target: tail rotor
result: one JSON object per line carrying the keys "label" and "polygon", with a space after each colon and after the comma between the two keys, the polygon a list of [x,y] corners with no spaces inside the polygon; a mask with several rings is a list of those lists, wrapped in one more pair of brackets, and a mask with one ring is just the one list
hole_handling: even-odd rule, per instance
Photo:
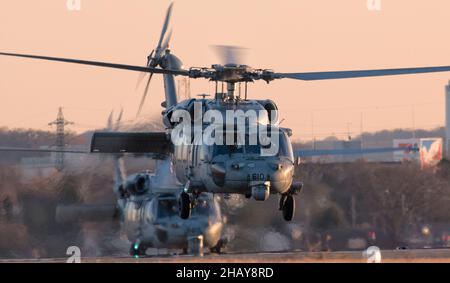
{"label": "tail rotor", "polygon": [[[147,68],[154,68],[158,66],[161,66],[164,58],[165,52],[168,48],[172,33],[172,29],[167,33],[170,22],[171,15],[172,13],[173,3],[171,3],[167,11],[160,37],[157,45],[155,49],[151,51],[150,55],[147,58]],[[139,106],[136,116],[137,117],[139,116],[145,103],[149,88],[153,75],[153,73],[150,73],[148,78],[146,84]],[[142,81],[145,77],[146,73],[141,73],[137,83],[137,88]]]}

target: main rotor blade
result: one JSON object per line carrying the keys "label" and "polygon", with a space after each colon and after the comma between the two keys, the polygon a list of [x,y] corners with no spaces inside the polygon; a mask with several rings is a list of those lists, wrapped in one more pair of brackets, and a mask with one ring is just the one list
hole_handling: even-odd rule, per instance
{"label": "main rotor blade", "polygon": [[110,114],[107,121],[107,127],[105,127],[109,130],[112,130],[113,126],[113,117],[114,111],[113,109],[110,113]]}
{"label": "main rotor blade", "polygon": [[167,11],[161,34],[159,40],[156,50],[156,57],[158,58],[162,50],[161,48],[166,32],[168,28],[171,16],[173,4],[175,4],[172,2],[169,7]]}
{"label": "main rotor blade", "polygon": [[122,107],[120,112],[116,120],[115,124],[114,131],[117,131],[120,127],[121,122],[123,115],[123,107]]}
{"label": "main rotor blade", "polygon": [[119,114],[116,120],[116,125],[119,126],[121,122],[123,115],[124,110],[122,106],[120,113],[119,111]]}
{"label": "main rotor blade", "polygon": [[417,74],[426,73],[445,72],[450,71],[450,66],[438,66],[436,67],[430,67],[408,68],[390,69],[368,70],[341,71],[327,72],[320,72],[298,73],[277,73],[273,75],[277,78],[285,78],[301,80],[309,81],[314,80],[325,80],[340,79],[357,78],[368,77],[389,76],[400,75]]}
{"label": "main rotor blade", "polygon": [[0,52],[0,55],[5,56],[19,57],[26,58],[36,59],[61,62],[78,64],[109,68],[126,70],[150,73],[165,74],[188,76],[189,72],[181,70],[177,70],[161,69],[146,67],[129,65],[112,63],[93,61],[64,58],[53,57],[32,55],[25,54],[7,53]]}
{"label": "main rotor blade", "polygon": [[169,43],[172,35],[172,30],[170,30],[168,34],[164,40],[161,46],[161,50],[165,50],[169,47]]}
{"label": "main rotor blade", "polygon": [[150,75],[147,82],[144,92],[143,96],[142,96],[138,111],[136,117],[138,117],[139,116],[141,112],[146,99],[149,87],[152,77],[153,74],[150,74]]}
{"label": "main rotor blade", "polygon": [[[141,72],[139,75],[136,86],[136,88],[137,90],[140,85],[142,81],[145,77],[146,73]],[[156,66],[152,66],[152,61],[153,55],[155,50],[152,50],[149,56],[148,55],[147,67],[154,67]]]}
{"label": "main rotor blade", "polygon": [[139,73],[139,76],[136,82],[135,90],[137,90],[139,87],[142,81],[145,77],[145,75],[148,73],[144,73],[143,72]]}

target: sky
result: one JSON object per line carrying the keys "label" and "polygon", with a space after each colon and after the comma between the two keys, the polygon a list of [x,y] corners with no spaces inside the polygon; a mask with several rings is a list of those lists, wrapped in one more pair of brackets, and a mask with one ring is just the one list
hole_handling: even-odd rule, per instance
{"label": "sky", "polygon": [[[247,56],[243,63],[256,68],[271,68],[278,72],[299,72],[391,68],[450,65],[450,37],[448,33],[448,15],[450,0],[423,1],[419,0],[380,0],[381,7],[368,6],[367,0],[334,1],[330,0],[177,0],[174,6],[171,25],[173,32],[170,48],[188,66],[209,66],[219,61],[212,49],[211,45],[235,45],[247,48]],[[444,89],[450,78],[450,73],[308,82],[290,80],[279,80],[271,83],[257,82],[249,86],[249,97],[257,99],[273,99],[278,105],[283,126],[293,128],[294,139],[309,140],[314,136],[319,139],[334,134],[340,137],[385,129],[404,128],[432,128],[444,125]],[[147,56],[157,43],[167,8],[172,1],[160,0],[138,0],[122,1],[100,0],[81,0],[80,10],[68,9],[67,0],[0,0],[0,51],[84,59],[145,66]],[[0,57],[0,126],[51,130],[47,123],[55,119],[58,107],[62,106],[67,119],[76,123],[70,129],[79,132],[104,126],[111,110],[119,111],[123,106],[125,120],[134,120],[144,86],[135,89],[139,74],[134,72],[16,58]],[[162,77],[155,75],[143,112],[145,117],[158,117],[162,110],[160,104],[164,97]],[[214,84],[201,80],[191,80],[191,95],[214,92]]]}

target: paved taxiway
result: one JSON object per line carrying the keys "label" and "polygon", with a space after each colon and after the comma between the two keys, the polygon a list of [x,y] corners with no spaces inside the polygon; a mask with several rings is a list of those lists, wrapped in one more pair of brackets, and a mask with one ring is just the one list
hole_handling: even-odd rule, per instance
{"label": "paved taxiway", "polygon": [[[215,255],[217,254],[207,254],[203,257],[186,255],[141,257],[137,259],[129,257],[93,257],[81,258],[81,263],[182,263],[362,263],[367,262],[362,251],[340,252],[308,252],[294,251],[291,252],[253,253],[238,253]],[[450,263],[450,249],[425,249],[421,250],[381,250],[382,262],[389,263]],[[66,262],[66,258],[58,259],[1,259],[0,262],[31,263],[35,262],[46,263],[57,263]]]}

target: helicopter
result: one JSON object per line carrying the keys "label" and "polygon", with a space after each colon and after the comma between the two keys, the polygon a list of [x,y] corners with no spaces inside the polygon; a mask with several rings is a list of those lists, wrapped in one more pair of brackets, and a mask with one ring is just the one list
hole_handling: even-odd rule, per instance
{"label": "helicopter", "polygon": [[[299,193],[303,187],[301,182],[294,182],[296,158],[302,155],[293,151],[290,139],[292,133],[291,129],[281,127],[278,118],[278,108],[275,102],[269,99],[263,100],[248,99],[248,84],[257,81],[270,82],[281,79],[291,79],[303,81],[313,81],[445,72],[450,71],[450,66],[363,70],[285,73],[267,69],[259,69],[241,64],[236,60],[238,51],[235,47],[223,46],[219,48],[223,55],[223,64],[214,64],[209,67],[195,67],[185,68],[180,59],[168,48],[172,32],[168,29],[173,7],[173,2],[168,8],[162,31],[156,47],[148,56],[146,65],[142,66],[25,54],[0,52],[0,56],[9,56],[77,64],[139,72],[141,81],[148,75],[144,93],[139,108],[140,112],[147,96],[150,82],[154,74],[163,75],[165,90],[165,99],[161,105],[164,109],[161,114],[166,130],[162,132],[128,133],[119,133],[97,132],[93,135],[90,148],[90,153],[145,153],[169,155],[173,163],[177,180],[183,185],[178,192],[178,204],[179,214],[182,219],[188,219],[201,194],[205,192],[216,194],[238,194],[260,201],[266,201],[270,195],[279,195],[279,208],[285,221],[292,221],[295,211],[295,195]],[[175,76],[209,80],[215,84],[215,91],[212,99],[202,93],[201,97],[178,101],[176,93]],[[261,114],[254,119],[246,114],[252,111]],[[230,119],[218,117],[230,114],[235,116]],[[216,141],[226,140],[225,144]],[[276,150],[271,151],[273,144]]]}
{"label": "helicopter", "polygon": [[113,205],[103,204],[61,205],[57,206],[55,219],[59,223],[68,223],[88,221],[103,221],[112,219],[119,219],[121,226],[121,231],[131,243],[129,252],[132,257],[146,256],[149,248],[176,250],[181,250],[186,254],[203,254],[203,247],[209,248],[210,252],[221,253],[227,241],[222,235],[224,224],[219,203],[215,196],[205,193],[199,196],[198,205],[193,209],[191,219],[183,220],[178,216],[177,201],[177,194],[179,190],[179,183],[169,181],[175,179],[170,174],[170,161],[164,160],[158,160],[154,173],[147,170],[125,177],[123,158],[116,156],[114,161],[115,165],[115,183],[113,189],[117,199],[117,203]]}
{"label": "helicopter", "polygon": [[[119,220],[121,225],[121,231],[131,243],[129,252],[132,257],[145,256],[148,248],[181,249],[185,253],[202,254],[204,244],[212,252],[221,253],[227,241],[223,236],[224,220],[222,216],[219,201],[215,196],[205,193],[199,196],[198,204],[192,212],[192,217],[187,221],[179,219],[177,205],[177,194],[180,190],[180,186],[173,173],[171,160],[162,155],[155,158],[156,164],[153,172],[147,170],[126,176],[124,154],[116,154],[112,156],[114,165],[114,180],[113,191],[118,202],[112,205],[104,204],[63,205],[57,206],[55,217],[57,222],[63,223],[110,220],[112,217]],[[123,111],[122,109],[114,125],[112,121],[113,111],[109,117],[107,129],[110,133],[118,130]],[[73,153],[68,150],[63,153]]]}
{"label": "helicopter", "polygon": [[[125,233],[132,244],[130,248],[130,255],[135,256],[145,255],[148,247],[159,248],[181,248],[185,253],[189,252],[202,255],[203,243],[213,252],[220,253],[227,240],[222,237],[223,220],[219,203],[215,196],[205,193],[199,196],[198,204],[192,212],[192,216],[188,221],[184,221],[178,216],[177,199],[177,194],[180,190],[180,184],[176,179],[172,167],[172,163],[170,159],[163,157],[156,159],[156,165],[154,173],[146,171],[131,175],[126,177],[124,162],[120,155],[115,155],[114,159],[115,175],[115,184],[113,190],[117,198],[117,206],[120,212],[120,217]],[[120,113],[118,120],[122,117]]]}

